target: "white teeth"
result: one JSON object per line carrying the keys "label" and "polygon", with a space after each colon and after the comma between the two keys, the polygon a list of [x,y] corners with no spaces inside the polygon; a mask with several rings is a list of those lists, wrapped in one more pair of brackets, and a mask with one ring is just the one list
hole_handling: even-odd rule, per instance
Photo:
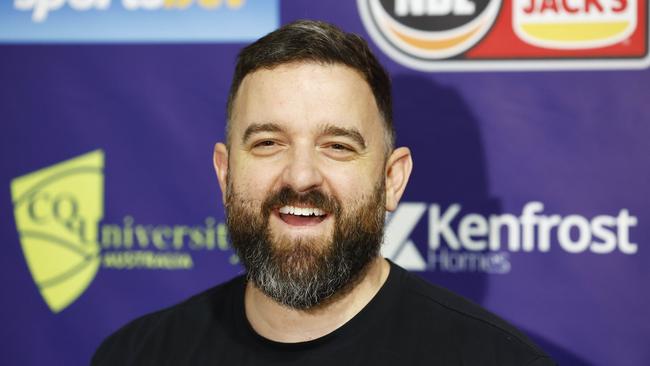
{"label": "white teeth", "polygon": [[301,216],[322,216],[326,214],[323,210],[316,208],[304,208],[292,206],[282,206],[279,210],[280,213],[285,214],[289,214]]}

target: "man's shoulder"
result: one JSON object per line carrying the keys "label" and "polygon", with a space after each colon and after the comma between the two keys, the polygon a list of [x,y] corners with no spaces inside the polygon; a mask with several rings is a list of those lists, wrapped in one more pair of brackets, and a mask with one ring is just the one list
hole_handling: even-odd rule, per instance
{"label": "man's shoulder", "polygon": [[[151,350],[164,349],[169,342],[188,341],[206,331],[210,331],[210,326],[222,316],[231,310],[230,304],[231,298],[243,284],[243,277],[239,276],[193,296],[175,305],[144,315],[129,322],[104,340],[95,353],[92,360],[92,365],[112,365],[117,361],[116,357],[120,357],[120,364],[136,364],[133,359],[123,359],[147,353]],[[173,334],[174,340],[168,339]]]}
{"label": "man's shoulder", "polygon": [[431,283],[416,275],[398,267],[402,279],[401,283],[403,299],[401,303],[411,327],[416,327],[420,334],[424,333],[430,340],[435,339],[450,348],[459,350],[463,355],[481,355],[485,357],[505,358],[498,364],[554,365],[551,359],[523,333],[509,323],[482,307],[465,298],[437,285]]}
{"label": "man's shoulder", "polygon": [[451,316],[459,318],[473,326],[478,327],[485,327],[496,330],[530,343],[527,337],[513,326],[496,315],[470,300],[447,289],[429,282],[415,274],[405,271],[403,286],[405,291],[410,294],[411,299],[420,303],[428,308],[447,313]]}

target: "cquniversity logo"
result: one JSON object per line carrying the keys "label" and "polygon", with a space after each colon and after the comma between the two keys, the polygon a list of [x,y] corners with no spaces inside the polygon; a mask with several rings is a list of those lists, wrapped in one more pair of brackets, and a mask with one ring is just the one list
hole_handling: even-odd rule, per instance
{"label": "cquniversity logo", "polygon": [[94,278],[100,264],[98,236],[98,223],[103,218],[104,164],[104,155],[101,149],[12,180],[11,189],[16,224],[25,258],[33,278],[49,308],[56,313],[62,310],[79,297]]}
{"label": "cquniversity logo", "polygon": [[[165,224],[139,223],[132,215],[125,215],[120,223],[104,222],[104,155],[103,150],[97,150],[14,179],[11,183],[15,220],[26,262],[39,291],[52,312],[57,313],[69,306],[87,289],[100,268],[104,270],[191,270],[194,266],[194,253],[229,249],[225,224],[207,216],[201,223],[189,224]],[[229,259],[231,265],[239,262],[234,252]]]}

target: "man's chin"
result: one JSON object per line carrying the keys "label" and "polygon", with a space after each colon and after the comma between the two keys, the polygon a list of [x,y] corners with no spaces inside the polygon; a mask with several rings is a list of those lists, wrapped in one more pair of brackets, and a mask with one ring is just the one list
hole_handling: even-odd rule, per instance
{"label": "man's chin", "polygon": [[319,251],[317,251],[310,247],[302,244],[298,244],[289,249],[273,250],[272,256],[276,266],[284,279],[289,282],[300,283],[306,283],[311,279],[316,277],[321,269],[323,258],[323,254]]}
{"label": "man's chin", "polygon": [[369,267],[370,262],[365,264],[359,271],[351,271],[347,268],[337,274],[328,271],[322,267],[318,257],[303,253],[294,252],[279,261],[283,263],[276,263],[275,271],[258,272],[252,276],[249,272],[249,280],[254,284],[256,288],[279,304],[291,309],[309,312],[318,310],[334,302],[348,294],[363,278]]}

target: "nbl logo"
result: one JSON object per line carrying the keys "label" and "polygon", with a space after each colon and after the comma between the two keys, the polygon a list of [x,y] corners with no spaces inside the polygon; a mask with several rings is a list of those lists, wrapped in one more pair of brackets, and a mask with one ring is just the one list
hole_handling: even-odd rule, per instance
{"label": "nbl logo", "polygon": [[359,8],[367,28],[377,43],[388,53],[398,59],[408,59],[414,61],[426,61],[453,57],[467,50],[478,42],[492,26],[501,6],[501,0],[358,0]]}

